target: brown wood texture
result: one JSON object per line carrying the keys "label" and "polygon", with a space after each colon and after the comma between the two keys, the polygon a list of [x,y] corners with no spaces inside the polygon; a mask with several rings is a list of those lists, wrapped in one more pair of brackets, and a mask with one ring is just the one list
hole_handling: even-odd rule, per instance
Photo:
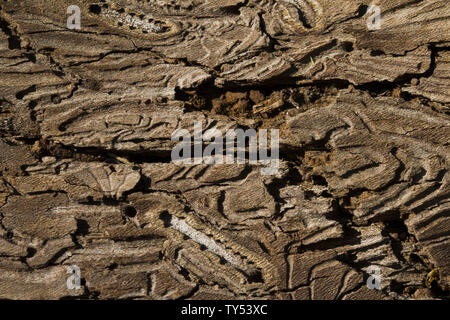
{"label": "brown wood texture", "polygon": [[[124,299],[449,299],[450,277],[450,5],[449,0],[282,0],[146,0],[1,0],[0,5],[0,299]],[[280,169],[277,175],[263,176],[257,164],[176,165],[171,161],[172,133],[178,129],[192,130],[195,121],[224,133],[229,128],[280,129]],[[367,8],[374,3],[381,8],[381,29],[367,29]],[[81,8],[81,30],[67,29],[67,8],[73,4]],[[74,265],[81,269],[81,287],[75,290],[67,288],[67,267]],[[381,268],[381,289],[369,289],[366,284],[370,265]]]}

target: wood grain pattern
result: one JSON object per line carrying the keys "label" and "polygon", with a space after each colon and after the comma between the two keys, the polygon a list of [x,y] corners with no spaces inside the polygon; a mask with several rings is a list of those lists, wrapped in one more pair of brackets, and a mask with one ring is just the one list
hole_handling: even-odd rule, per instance
{"label": "wood grain pattern", "polygon": [[[184,0],[178,1],[98,0],[0,0],[0,299],[449,299],[450,274],[450,7],[447,0],[378,0],[383,19],[379,30],[367,30],[369,0],[348,0],[337,3],[329,0]],[[262,176],[259,164],[176,165],[171,161],[172,133],[180,128],[193,132],[194,122],[201,122],[204,130],[215,128],[223,134],[230,129],[280,129],[280,169],[277,175]],[[72,4],[81,8],[81,30],[68,30],[66,9]],[[380,291],[366,287],[368,267],[377,265],[383,274]],[[83,284],[73,291],[66,286],[68,265],[79,266]],[[428,284],[424,278],[431,270],[438,269],[436,280]]]}

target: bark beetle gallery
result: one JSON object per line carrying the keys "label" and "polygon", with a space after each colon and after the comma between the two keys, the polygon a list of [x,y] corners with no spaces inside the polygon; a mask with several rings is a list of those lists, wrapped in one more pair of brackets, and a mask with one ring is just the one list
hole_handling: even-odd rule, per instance
{"label": "bark beetle gallery", "polygon": [[[179,1],[159,0],[0,0],[0,299],[56,299],[65,298],[102,299],[449,299],[450,269],[450,139],[450,6],[448,0],[183,0]],[[261,163],[174,163],[170,157],[176,142],[171,139],[175,131],[193,132],[195,121],[206,131],[214,129],[224,137],[227,130],[279,130],[279,168],[275,175],[261,175]]]}

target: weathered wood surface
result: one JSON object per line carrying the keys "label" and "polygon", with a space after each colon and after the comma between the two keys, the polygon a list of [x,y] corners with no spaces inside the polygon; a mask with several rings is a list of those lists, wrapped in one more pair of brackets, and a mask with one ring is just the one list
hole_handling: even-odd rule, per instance
{"label": "weathered wood surface", "polygon": [[[368,0],[265,0],[99,1],[61,0],[1,0],[0,15],[0,298],[15,299],[59,298],[218,299],[370,299],[449,298],[450,267],[450,6],[447,0],[379,0],[383,20],[379,30],[366,29]],[[262,176],[257,165],[178,165],[171,163],[172,133],[179,128],[191,129],[195,120],[223,132],[230,128],[280,128],[280,170],[276,176]],[[81,7],[81,30],[68,30],[66,9],[72,4]],[[67,266],[79,266],[83,284],[77,291],[66,288]],[[370,290],[366,285],[368,266],[381,267],[381,290]],[[435,281],[425,281],[428,272],[438,269]]]}

